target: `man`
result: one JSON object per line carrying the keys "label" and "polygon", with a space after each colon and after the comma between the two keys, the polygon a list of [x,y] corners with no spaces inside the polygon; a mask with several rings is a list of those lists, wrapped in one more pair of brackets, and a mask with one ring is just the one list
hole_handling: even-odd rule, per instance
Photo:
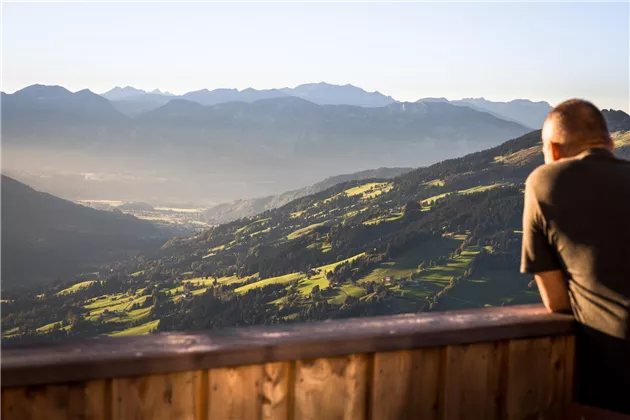
{"label": "man", "polygon": [[543,302],[549,311],[573,313],[579,325],[576,342],[576,362],[575,399],[581,403],[626,413],[630,412],[630,162],[616,158],[613,153],[614,144],[610,136],[602,113],[592,104],[582,100],[574,99],[561,103],[552,110],[544,123],[542,134],[545,164],[533,171],[526,181],[523,223],[523,242],[521,272],[534,274]]}

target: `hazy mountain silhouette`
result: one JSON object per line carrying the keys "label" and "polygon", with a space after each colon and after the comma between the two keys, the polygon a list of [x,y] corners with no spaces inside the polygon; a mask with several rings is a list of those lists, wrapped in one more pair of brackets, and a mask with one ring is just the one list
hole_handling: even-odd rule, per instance
{"label": "hazy mountain silhouette", "polygon": [[281,90],[289,95],[298,97],[320,105],[348,105],[364,107],[382,107],[396,102],[392,97],[383,95],[379,92],[368,92],[358,87],[348,84],[342,86],[329,84],[324,82],[316,83],[303,84],[293,88],[285,88]]}
{"label": "hazy mountain silhouette", "polygon": [[[11,143],[14,139],[22,146],[33,144],[41,145],[45,144],[72,145],[72,137],[81,137],[85,147],[94,142],[107,141],[108,137],[125,125],[127,118],[119,112],[115,108],[108,100],[86,89],[73,93],[62,87],[54,86],[33,85],[11,94],[2,93],[2,107],[1,111],[2,123],[3,148]],[[91,133],[87,139],[82,133]]]}
{"label": "hazy mountain silhouette", "polygon": [[130,252],[149,251],[157,248],[170,237],[169,233],[161,230],[151,223],[120,212],[102,211],[96,210],[37,191],[9,177],[2,175],[1,180],[2,210],[2,284],[14,285],[18,282],[32,283],[42,280],[53,280],[57,277],[78,274],[81,270],[92,268],[97,264],[123,257]]}
{"label": "hazy mountain silhouette", "polygon": [[320,82],[300,85],[294,88],[272,89],[260,90],[249,88],[243,90],[224,88],[211,90],[205,89],[189,92],[179,96],[156,90],[149,92],[128,86],[123,88],[117,87],[101,95],[112,101],[115,107],[123,113],[130,116],[134,116],[157,108],[176,98],[193,101],[205,105],[213,105],[231,102],[245,102],[249,103],[259,100],[295,96],[320,105],[348,105],[364,107],[381,107],[396,102],[393,98],[384,95],[378,92],[369,92],[349,84],[341,86]]}
{"label": "hazy mountain silhouette", "polygon": [[[168,99],[166,104],[132,118],[123,115],[108,100],[87,90],[73,93],[59,87],[33,86],[11,95],[3,95],[2,126],[4,161],[13,174],[29,166],[31,173],[41,173],[41,166],[66,172],[85,172],[130,173],[135,182],[102,181],[73,180],[75,194],[61,196],[86,198],[96,191],[108,191],[129,201],[146,201],[160,196],[195,197],[221,201],[274,194],[312,184],[323,177],[378,167],[417,167],[489,147],[529,131],[525,126],[468,108],[447,103],[394,103],[381,107],[361,107],[346,105],[321,105],[293,96],[248,101],[226,102],[208,106],[177,97]],[[153,173],[162,180],[152,184],[150,196],[147,187],[138,180],[138,173]],[[245,95],[249,98],[274,93],[269,91],[227,91],[217,93]],[[53,183],[52,179],[37,179],[39,187]],[[28,146],[19,160],[11,154]],[[34,152],[39,153],[41,162],[33,158]],[[60,189],[49,189],[59,194]]]}
{"label": "hazy mountain silhouette", "polygon": [[168,92],[163,92],[158,89],[154,89],[153,91],[149,92],[129,86],[123,87],[117,86],[112,89],[100,95],[107,99],[112,100],[118,100],[131,99],[136,97],[140,97],[148,94],[152,95],[167,96],[175,96]]}
{"label": "hazy mountain silhouette", "polygon": [[229,102],[245,102],[250,103],[258,100],[282,97],[288,96],[278,89],[259,90],[248,88],[241,91],[234,89],[218,89],[212,90],[204,89],[187,93],[181,96],[182,99],[194,101],[204,105],[212,105]]}
{"label": "hazy mountain silhouette", "polygon": [[552,108],[548,103],[543,101],[535,102],[525,99],[517,99],[507,102],[499,102],[489,101],[483,98],[466,98],[459,100],[454,100],[450,101],[445,98],[423,98],[418,102],[447,102],[456,105],[463,105],[477,110],[486,112],[503,119],[516,122],[533,129],[540,129],[546,117]]}

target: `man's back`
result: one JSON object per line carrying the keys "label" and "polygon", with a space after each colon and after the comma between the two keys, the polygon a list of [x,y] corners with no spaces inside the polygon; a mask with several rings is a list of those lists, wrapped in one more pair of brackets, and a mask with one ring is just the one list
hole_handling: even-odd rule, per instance
{"label": "man's back", "polygon": [[630,322],[629,318],[630,298],[630,162],[615,158],[613,154],[603,149],[589,149],[578,156],[542,166],[534,171],[527,180],[525,217],[532,219],[530,231],[524,233],[522,272],[535,273],[562,269],[568,279],[569,296],[574,315],[581,325],[578,340],[579,397],[582,401],[626,411],[628,407],[616,405],[615,399],[630,399]]}

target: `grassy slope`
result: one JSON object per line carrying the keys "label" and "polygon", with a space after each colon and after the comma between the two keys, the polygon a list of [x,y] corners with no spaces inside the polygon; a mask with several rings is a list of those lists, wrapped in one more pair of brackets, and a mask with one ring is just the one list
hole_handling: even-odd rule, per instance
{"label": "grassy slope", "polygon": [[424,243],[410,250],[399,257],[395,258],[391,261],[382,263],[380,267],[375,269],[370,273],[359,281],[379,281],[386,277],[407,277],[417,272],[418,265],[424,261],[434,260],[443,255],[447,255],[460,246],[465,238],[463,235],[450,238],[441,238],[430,243]]}
{"label": "grassy slope", "polygon": [[62,290],[55,295],[60,296],[70,294],[87,287],[95,283],[96,283],[97,280],[87,280],[89,281],[84,281],[76,284],[68,288]]}
{"label": "grassy slope", "polygon": [[144,324],[134,327],[112,333],[107,335],[114,337],[136,335],[143,335],[148,334],[157,328],[160,321],[158,320],[154,320]]}

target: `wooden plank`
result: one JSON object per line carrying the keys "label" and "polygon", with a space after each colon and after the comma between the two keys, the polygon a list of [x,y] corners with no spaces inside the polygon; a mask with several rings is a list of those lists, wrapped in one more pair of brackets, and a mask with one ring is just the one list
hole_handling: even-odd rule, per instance
{"label": "wooden plank", "polygon": [[195,380],[198,381],[195,386],[196,398],[196,406],[195,419],[200,420],[204,420],[208,418],[209,400],[210,396],[209,391],[209,372],[206,370],[196,372]]}
{"label": "wooden plank", "polygon": [[83,406],[81,419],[86,420],[107,420],[111,419],[111,410],[112,406],[111,399],[111,380],[102,380],[100,381],[90,381],[86,383],[83,389]]}
{"label": "wooden plank", "polygon": [[294,360],[344,356],[350,354],[396,351],[520,338],[571,334],[574,326],[573,317],[547,313],[543,306],[526,306],[508,307],[350,319],[306,324],[250,327],[237,328],[220,332],[164,334],[129,337],[112,337],[15,347],[5,346],[2,353],[2,387],[71,382],[199,370]]}
{"label": "wooden plank", "polygon": [[502,368],[506,345],[500,342],[492,342],[470,345],[448,346],[446,350],[445,384],[444,397],[444,419],[498,419],[502,417]]}
{"label": "wooden plank", "polygon": [[551,346],[551,350],[549,363],[550,389],[546,397],[544,395],[541,403],[544,403],[543,412],[539,417],[541,419],[556,419],[561,418],[566,405],[564,396],[566,384],[565,372],[567,368],[566,364],[567,360],[567,337],[550,337]]}
{"label": "wooden plank", "polygon": [[262,414],[262,399],[263,365],[251,365],[233,368],[224,368],[214,369],[209,372],[209,400],[208,419],[259,419]]}
{"label": "wooden plank", "polygon": [[375,420],[384,419],[419,419],[428,420],[441,418],[441,394],[443,355],[443,348],[428,348],[411,351],[376,353],[374,357],[373,387],[371,395],[371,418]]}
{"label": "wooden plank", "polygon": [[288,362],[281,362],[277,363],[271,363],[264,365],[263,391],[262,419],[267,419],[288,420],[292,397],[290,390],[291,379],[293,375],[292,363]]}
{"label": "wooden plank", "polygon": [[33,387],[18,388],[2,391],[2,404],[3,408],[2,419],[65,419],[69,416],[69,402],[68,387],[63,385],[57,386]]}
{"label": "wooden plank", "polygon": [[509,352],[507,398],[507,419],[528,419],[544,415],[547,405],[547,398],[553,387],[554,374],[551,368],[551,349],[552,345],[550,337],[522,340],[513,340],[509,342]]}
{"label": "wooden plank", "polygon": [[565,362],[564,381],[563,400],[566,407],[573,402],[574,390],[574,382],[575,378],[574,374],[575,366],[575,336],[565,336]]}
{"label": "wooden plank", "polygon": [[367,398],[367,388],[368,354],[357,354],[344,357],[296,361],[295,401],[294,416],[295,420],[318,419],[324,419],[331,420],[342,419],[346,420],[366,418]]}
{"label": "wooden plank", "polygon": [[92,381],[87,383],[75,383],[68,385],[40,386],[16,388],[6,388],[2,390],[2,419],[70,419],[93,420],[110,419],[106,401],[107,389],[107,381]]}
{"label": "wooden plank", "polygon": [[149,419],[194,419],[199,411],[198,405],[204,401],[198,401],[199,395],[198,389],[201,385],[201,372],[187,372],[129,378],[116,378],[112,382],[113,419],[132,419],[136,420]]}

